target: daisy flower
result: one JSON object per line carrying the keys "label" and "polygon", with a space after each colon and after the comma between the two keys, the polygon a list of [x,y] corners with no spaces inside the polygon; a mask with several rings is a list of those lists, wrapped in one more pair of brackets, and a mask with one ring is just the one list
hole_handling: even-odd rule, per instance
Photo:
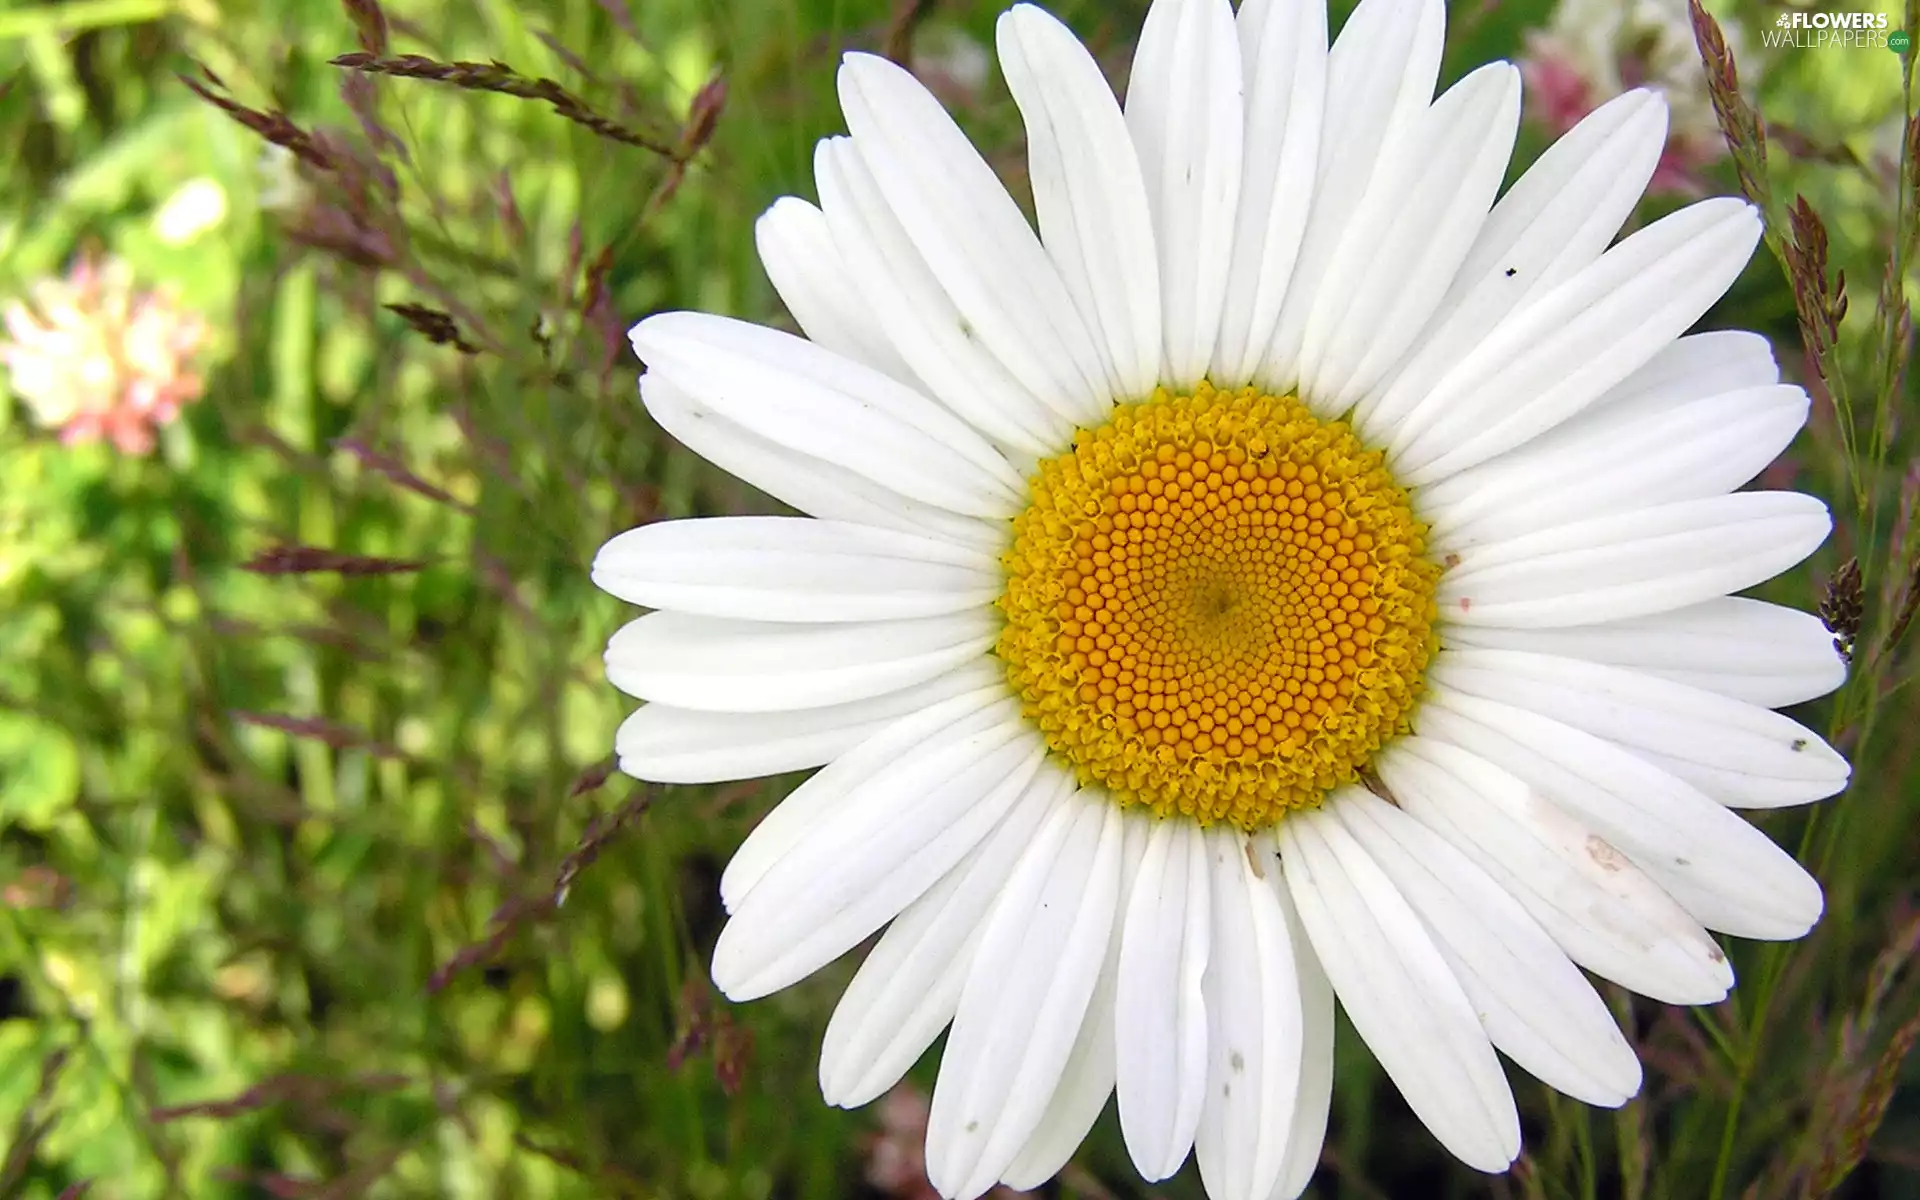
{"label": "daisy flower", "polygon": [[1489,64],[1434,98],[1445,20],[1440,0],[1363,0],[1330,48],[1319,0],[1156,0],[1145,21],[1123,106],[1066,27],[1026,4],[1000,17],[998,59],[1026,124],[1037,230],[939,104],[904,70],[856,53],[838,74],[848,129],[816,150],[817,204],[781,198],[756,229],[764,266],[807,338],[698,312],[657,314],[633,329],[647,410],[684,445],[808,516],[672,520],[620,534],[598,553],[595,582],[650,611],[613,635],[609,680],[645,703],[617,733],[621,768],[643,780],[694,784],[821,767],[756,828],[725,871],[715,983],[742,1002],[792,985],[879,933],[826,1027],[819,1081],[831,1105],[881,1097],[950,1025],[927,1120],[926,1168],[945,1197],[1036,1185],[1065,1163],[1111,1095],[1133,1164],[1157,1181],[1193,1156],[1213,1200],[1297,1196],[1315,1169],[1328,1120],[1336,998],[1407,1103],[1449,1152],[1484,1172],[1512,1164],[1521,1130],[1500,1056],[1569,1096],[1612,1107],[1636,1094],[1641,1068],[1584,971],[1670,1004],[1718,1002],[1734,977],[1711,931],[1763,940],[1801,937],[1823,907],[1816,881],[1734,809],[1802,804],[1843,788],[1848,764],[1810,730],[1771,710],[1832,691],[1844,676],[1831,636],[1812,615],[1732,595],[1795,565],[1824,541],[1831,519],[1811,496],[1740,489],[1789,443],[1809,410],[1755,334],[1685,334],[1740,273],[1761,231],[1746,203],[1707,199],[1613,242],[1660,159],[1668,117],[1657,94],[1632,90],[1588,115],[1500,196],[1521,107],[1518,70]]}

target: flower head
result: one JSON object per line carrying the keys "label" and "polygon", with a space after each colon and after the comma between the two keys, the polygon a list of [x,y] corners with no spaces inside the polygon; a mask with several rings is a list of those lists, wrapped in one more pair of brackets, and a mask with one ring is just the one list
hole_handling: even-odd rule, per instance
{"label": "flower head", "polygon": [[1520,1151],[1520,1121],[1497,1051],[1563,1093],[1611,1107],[1638,1091],[1640,1064],[1582,969],[1668,1003],[1714,1003],[1733,981],[1713,932],[1798,938],[1821,914],[1818,883],[1734,809],[1806,803],[1844,787],[1848,765],[1810,730],[1770,710],[1832,691],[1845,669],[1817,617],[1734,595],[1812,554],[1831,526],[1821,502],[1792,492],[1738,491],[1791,441],[1809,407],[1752,333],[1685,334],[1737,277],[1761,231],[1746,203],[1708,199],[1612,243],[1658,166],[1668,122],[1661,97],[1636,88],[1594,109],[1500,196],[1520,114],[1520,72],[1492,63],[1434,99],[1445,17],[1440,0],[1362,0],[1333,45],[1315,0],[1155,0],[1122,106],[1070,31],[1027,4],[1000,18],[999,61],[1026,122],[1037,231],[936,100],[892,63],[851,54],[838,77],[850,135],[821,142],[814,165],[820,203],[779,199],[756,230],[764,266],[807,338],[697,312],[656,314],[633,329],[646,408],[680,442],[807,515],[661,522],[618,535],[595,560],[600,587],[651,609],[612,637],[608,678],[646,703],[618,731],[620,766],[649,781],[701,783],[820,767],[750,835],[725,872],[714,980],[736,1001],[784,989],[884,929],[828,1023],[819,1074],[826,1100],[849,1107],[880,1098],[950,1024],[926,1124],[926,1170],[942,1196],[1035,1185],[1062,1167],[1111,1095],[1135,1166],[1156,1181],[1193,1156],[1213,1200],[1299,1195],[1317,1164],[1330,1100],[1335,998],[1410,1106],[1444,1146],[1473,1168],[1503,1171]]}
{"label": "flower head", "polygon": [[175,420],[182,406],[199,396],[203,383],[192,362],[205,341],[206,327],[200,317],[180,309],[161,293],[134,291],[131,269],[120,260],[82,257],[64,279],[41,280],[31,288],[31,304],[14,301],[4,311],[7,340],[0,342],[0,364],[9,370],[11,388],[43,427],[58,429],[62,440],[71,444],[108,439],[123,453],[146,454],[154,445],[154,430]]}

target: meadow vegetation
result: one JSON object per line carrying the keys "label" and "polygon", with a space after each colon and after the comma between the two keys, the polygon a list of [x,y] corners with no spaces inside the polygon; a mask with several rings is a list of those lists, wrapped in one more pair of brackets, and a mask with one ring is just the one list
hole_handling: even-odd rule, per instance
{"label": "meadow vegetation", "polygon": [[[890,1144],[876,1114],[825,1108],[813,1080],[818,1040],[849,963],[765,1002],[735,1009],[706,982],[725,858],[794,779],[710,787],[646,787],[612,772],[611,738],[629,703],[601,678],[600,648],[629,613],[588,583],[591,554],[611,534],[657,517],[776,510],[775,504],[674,446],[639,407],[625,329],[646,313],[689,306],[790,326],[755,259],[751,222],[779,194],[808,195],[813,140],[839,130],[832,69],[843,49],[874,49],[915,64],[1015,187],[1024,190],[1020,118],[991,62],[994,0],[11,0],[0,16],[0,300],[106,256],[205,327],[191,355],[203,387],[145,453],[64,441],[0,378],[0,1197],[625,1197],[741,1200],[923,1194],[872,1164]],[[1855,664],[1845,689],[1796,713],[1854,758],[1854,785],[1833,802],[1758,816],[1824,883],[1829,913],[1804,943],[1729,946],[1741,983],[1727,1003],[1694,1012],[1608,992],[1648,1068],[1643,1096],[1619,1112],[1593,1110],[1517,1080],[1529,1148],[1513,1175],[1489,1180],[1451,1162],[1405,1109],[1356,1036],[1341,1035],[1332,1131],[1313,1195],[1324,1197],[1920,1197],[1920,692],[1909,629],[1920,594],[1920,431],[1907,364],[1920,285],[1920,125],[1911,124],[1913,59],[1881,49],[1760,49],[1775,5],[1715,5],[1704,75],[1738,150],[1694,163],[1692,184],[1763,201],[1769,241],[1706,326],[1759,329],[1815,400],[1812,425],[1762,481],[1827,497],[1837,530],[1820,554],[1761,594],[1827,614]],[[1545,0],[1455,5],[1442,84],[1489,58],[1526,56],[1553,15]],[[1198,1198],[1197,1173],[1141,1186],[1109,1113],[1057,1189],[1059,1196]],[[1121,79],[1144,0],[1067,0],[1056,9]],[[1685,202],[1684,188],[1649,197],[1636,225]],[[1516,172],[1548,138],[1530,115]]]}

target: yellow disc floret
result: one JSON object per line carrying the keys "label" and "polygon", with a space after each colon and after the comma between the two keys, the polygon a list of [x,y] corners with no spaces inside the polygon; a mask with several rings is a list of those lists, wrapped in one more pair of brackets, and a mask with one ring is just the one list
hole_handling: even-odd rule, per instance
{"label": "yellow disc floret", "polygon": [[1077,433],[1072,450],[1040,463],[1030,481],[1030,505],[1015,519],[1002,607],[1007,623],[995,648],[1029,717],[1085,782],[1103,784],[1120,802],[1251,830],[1271,825],[1292,808],[1315,804],[1333,787],[1352,780],[1385,740],[1405,731],[1433,648],[1437,567],[1424,556],[1424,530],[1376,451],[1366,450],[1344,422],[1319,420],[1295,399],[1200,384],[1190,396],[1158,392],[1149,400],[1119,407],[1106,425]]}

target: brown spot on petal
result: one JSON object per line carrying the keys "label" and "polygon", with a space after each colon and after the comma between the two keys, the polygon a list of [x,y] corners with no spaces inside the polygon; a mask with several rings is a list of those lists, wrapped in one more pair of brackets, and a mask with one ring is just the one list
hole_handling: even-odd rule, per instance
{"label": "brown spot on petal", "polygon": [[1627,860],[1618,850],[1598,834],[1590,834],[1586,842],[1586,850],[1595,863],[1605,870],[1612,872],[1617,872],[1627,865]]}

